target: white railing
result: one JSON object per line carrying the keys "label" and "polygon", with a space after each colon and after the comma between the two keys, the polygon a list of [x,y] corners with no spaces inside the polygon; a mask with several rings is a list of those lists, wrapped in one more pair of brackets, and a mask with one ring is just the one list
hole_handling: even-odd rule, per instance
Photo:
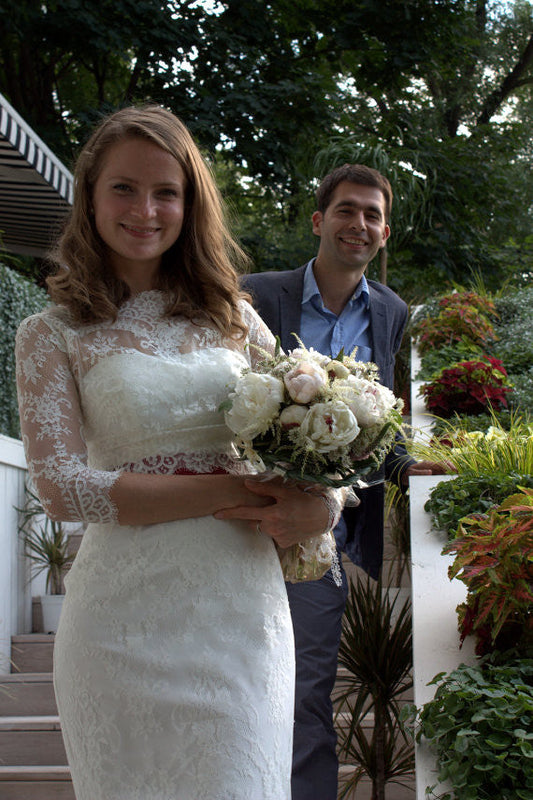
{"label": "white railing", "polygon": [[23,506],[26,474],[26,463],[22,443],[0,434],[0,621],[0,674],[10,673],[11,637],[14,634],[31,632],[32,587],[29,582],[28,565],[23,555],[21,542],[18,533],[18,514],[15,508]]}
{"label": "white railing", "polygon": [[[473,638],[469,636],[461,649],[457,624],[456,606],[466,599],[466,586],[457,579],[450,581],[446,572],[454,557],[440,555],[446,539],[445,535],[432,530],[430,516],[423,509],[433,486],[454,476],[419,476],[410,479],[410,514],[411,536],[414,686],[414,701],[418,708],[434,697],[435,687],[426,685],[439,673],[452,671],[461,663],[473,664],[475,660]],[[437,784],[436,760],[423,743],[416,746],[416,800],[424,800],[426,786]],[[421,366],[417,353],[413,350],[411,356],[412,380],[411,384],[412,426],[421,435],[430,428],[430,418],[427,414],[423,400],[417,395],[421,384],[413,379]],[[437,795],[451,788],[440,783],[435,791]]]}

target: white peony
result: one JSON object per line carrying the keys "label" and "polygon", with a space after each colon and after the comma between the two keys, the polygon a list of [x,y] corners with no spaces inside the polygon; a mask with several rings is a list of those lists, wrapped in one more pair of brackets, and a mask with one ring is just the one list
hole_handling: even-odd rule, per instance
{"label": "white peony", "polygon": [[285,385],[292,400],[297,403],[306,404],[315,398],[324,388],[327,384],[327,374],[321,366],[310,361],[303,361],[286,373],[284,379]]}
{"label": "white peony", "polygon": [[235,391],[230,396],[232,403],[231,409],[225,412],[226,423],[230,429],[244,440],[249,441],[261,434],[265,433],[278,413],[284,394],[283,383],[279,379],[267,374],[249,372],[240,376],[235,387]]}
{"label": "white peony", "polygon": [[371,382],[354,376],[349,376],[345,382],[345,390],[343,396],[361,427],[368,427],[385,422],[396,403],[396,399],[392,391],[378,383]]}
{"label": "white peony", "polygon": [[334,400],[326,403],[317,403],[311,407],[301,425],[299,433],[300,439],[307,440],[309,448],[321,453],[326,453],[348,444],[356,438],[360,429],[353,413],[343,401]]}
{"label": "white peony", "polygon": [[322,354],[311,347],[310,349],[300,348],[296,348],[289,353],[289,356],[298,360],[299,361],[311,361],[316,364],[323,367],[331,360],[330,357]]}
{"label": "white peony", "polygon": [[301,405],[292,404],[292,405],[285,407],[280,414],[279,422],[282,427],[288,429],[300,426],[307,414],[307,408]]}
{"label": "white peony", "polygon": [[346,379],[350,374],[349,370],[342,362],[338,360],[333,359],[325,365],[326,371],[331,378],[332,376],[336,379]]}

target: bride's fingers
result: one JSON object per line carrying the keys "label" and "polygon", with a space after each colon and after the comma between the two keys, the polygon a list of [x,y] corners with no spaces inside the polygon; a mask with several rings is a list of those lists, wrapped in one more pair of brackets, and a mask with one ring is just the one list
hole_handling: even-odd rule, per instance
{"label": "bride's fingers", "polygon": [[248,506],[235,506],[217,511],[213,516],[217,519],[237,519],[258,521],[263,518],[264,511],[267,506],[258,507]]}

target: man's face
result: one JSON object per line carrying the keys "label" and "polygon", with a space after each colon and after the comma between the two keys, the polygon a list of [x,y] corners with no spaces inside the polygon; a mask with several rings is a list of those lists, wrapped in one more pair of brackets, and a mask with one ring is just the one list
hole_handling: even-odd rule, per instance
{"label": "man's face", "polygon": [[390,229],[385,220],[385,199],[380,189],[376,187],[357,184],[344,180],[337,187],[325,212],[316,211],[312,216],[313,232],[321,238],[317,260],[323,266],[362,274],[367,265],[384,245],[390,233]]}

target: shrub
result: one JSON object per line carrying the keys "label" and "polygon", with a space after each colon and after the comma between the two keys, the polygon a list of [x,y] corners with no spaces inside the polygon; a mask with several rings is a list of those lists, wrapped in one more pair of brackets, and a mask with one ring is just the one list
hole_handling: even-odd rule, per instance
{"label": "shrub", "polygon": [[421,392],[426,399],[428,410],[435,415],[449,418],[454,412],[472,414],[484,412],[489,408],[497,410],[508,405],[506,396],[511,390],[506,370],[498,359],[488,357],[484,360],[480,359],[459,362],[443,369],[430,383],[422,385]]}
{"label": "shrub", "polygon": [[35,285],[4,264],[0,263],[0,373],[2,377],[0,384],[0,433],[16,438],[20,437],[20,431],[15,379],[15,366],[14,347],[16,330],[21,321],[26,317],[43,309],[47,302],[46,292]]}
{"label": "shrub", "polygon": [[499,329],[498,341],[494,348],[494,355],[503,361],[508,372],[517,373],[527,372],[533,365],[533,329],[530,318],[526,319],[519,319]]}
{"label": "shrub", "polygon": [[533,489],[525,489],[507,498],[496,508],[485,514],[471,515],[461,520],[457,537],[443,547],[443,554],[455,554],[455,559],[448,571],[450,579],[457,578],[467,585],[467,601],[457,607],[462,642],[467,635],[476,635],[476,654],[483,655],[494,649],[503,650],[519,648],[527,652],[533,642]]}
{"label": "shrub", "polygon": [[437,758],[439,781],[449,781],[453,791],[439,796],[445,800],[530,800],[533,796],[533,661],[508,654],[503,662],[494,659],[482,661],[474,666],[461,665],[447,676],[437,675],[432,682],[437,688],[434,699],[425,704],[419,714],[418,740],[425,738]]}
{"label": "shrub", "polygon": [[417,380],[426,381],[430,381],[445,368],[452,364],[459,362],[482,357],[485,355],[479,346],[467,341],[462,340],[452,345],[445,345],[441,347],[430,350],[421,357],[421,363],[420,368],[416,376]]}
{"label": "shrub", "polygon": [[517,491],[519,486],[533,487],[533,475],[528,475],[492,473],[493,474],[478,474],[460,475],[448,481],[441,482],[432,489],[424,507],[431,516],[433,525],[436,529],[446,532],[449,539],[453,539],[457,534],[460,521],[472,514],[482,514],[487,513]]}
{"label": "shrub", "polygon": [[533,364],[528,371],[517,374],[509,375],[509,379],[513,384],[513,390],[509,397],[509,403],[512,408],[524,414],[527,413],[533,415]]}
{"label": "shrub", "polygon": [[424,318],[418,318],[413,322],[412,333],[417,339],[420,354],[423,355],[432,349],[456,344],[460,342],[481,346],[485,346],[494,339],[495,334],[493,325],[488,315],[495,315],[495,306],[491,301],[472,292],[463,292],[446,295],[439,299],[436,313],[428,309]]}

